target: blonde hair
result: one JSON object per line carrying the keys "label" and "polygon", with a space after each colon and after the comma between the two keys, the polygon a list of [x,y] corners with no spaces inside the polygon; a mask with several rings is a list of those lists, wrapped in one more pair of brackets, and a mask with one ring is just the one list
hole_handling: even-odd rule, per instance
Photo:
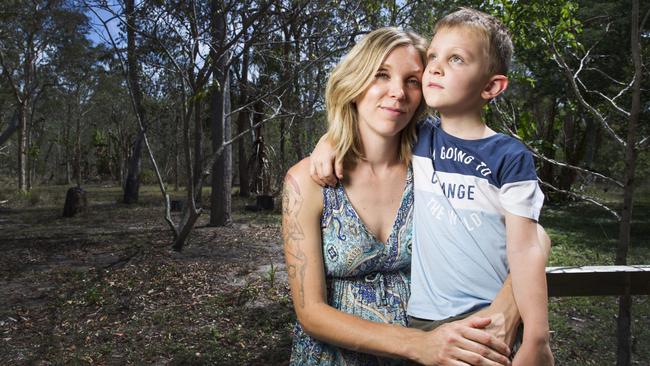
{"label": "blonde hair", "polygon": [[[405,31],[390,27],[378,29],[368,34],[357,44],[350,51],[333,70],[327,83],[325,97],[329,127],[326,134],[335,151],[337,162],[346,161],[354,161],[364,157],[358,127],[358,117],[354,100],[364,92],[372,82],[379,68],[391,51],[398,47],[407,46],[413,46],[421,56],[422,65],[426,65],[426,51],[427,43],[422,37],[412,32]],[[410,161],[412,148],[416,132],[416,122],[424,110],[425,106],[423,99],[409,124],[399,133],[400,139],[399,159],[405,163]]]}
{"label": "blonde hair", "polygon": [[507,75],[513,53],[513,46],[509,31],[501,21],[495,17],[477,10],[465,7],[461,7],[460,9],[447,15],[437,22],[434,30],[434,34],[443,29],[451,29],[465,27],[477,33],[484,40],[484,53],[488,59],[488,66],[486,71],[490,75],[494,75],[498,74]]}

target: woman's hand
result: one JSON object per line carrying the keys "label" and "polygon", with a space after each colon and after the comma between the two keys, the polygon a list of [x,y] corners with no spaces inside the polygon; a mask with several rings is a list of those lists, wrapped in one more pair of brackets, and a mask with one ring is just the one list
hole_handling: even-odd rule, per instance
{"label": "woman's hand", "polygon": [[443,366],[452,365],[467,365],[488,366],[511,365],[508,357],[510,350],[506,344],[484,330],[490,323],[490,318],[475,317],[448,323],[425,333],[418,343],[418,348],[419,355],[414,356],[413,360],[422,364]]}

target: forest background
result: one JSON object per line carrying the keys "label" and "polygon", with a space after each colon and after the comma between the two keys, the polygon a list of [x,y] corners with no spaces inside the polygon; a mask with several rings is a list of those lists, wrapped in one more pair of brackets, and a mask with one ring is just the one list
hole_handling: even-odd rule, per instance
{"label": "forest background", "polygon": [[[363,34],[382,26],[398,26],[430,37],[435,20],[460,6],[474,7],[499,17],[511,30],[516,49],[507,95],[486,107],[485,118],[492,128],[519,138],[536,154],[540,182],[547,198],[541,221],[554,241],[550,266],[650,264],[650,189],[648,71],[650,3],[635,1],[291,1],[281,0],[197,1],[0,0],[0,251],[0,361],[4,364],[188,364],[286,364],[294,321],[282,262],[279,214],[281,182],[286,169],[307,155],[326,128],[323,91],[330,69]],[[551,299],[552,346],[560,365],[650,365],[650,303],[647,296]],[[67,190],[72,186],[83,189],[82,212],[70,218],[61,217]],[[263,209],[275,200],[274,210]]]}

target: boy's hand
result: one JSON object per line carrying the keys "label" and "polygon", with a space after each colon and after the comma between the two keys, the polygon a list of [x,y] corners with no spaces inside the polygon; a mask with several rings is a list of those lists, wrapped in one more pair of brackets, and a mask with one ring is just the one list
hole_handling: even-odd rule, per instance
{"label": "boy's hand", "polygon": [[519,349],[516,353],[512,365],[515,366],[554,366],[554,359],[548,341],[535,343],[536,342],[528,342],[524,341]]}
{"label": "boy's hand", "polygon": [[491,305],[477,312],[472,316],[485,317],[490,318],[491,322],[484,330],[491,334],[512,347],[517,336],[519,326],[521,322],[521,318],[512,293],[512,277],[508,276],[501,289],[491,304]]}
{"label": "boy's hand", "polygon": [[322,136],[310,156],[310,176],[315,182],[322,186],[335,186],[337,182],[337,177],[342,180],[343,176],[343,168],[342,163],[336,163],[336,158],[334,150],[325,136]]}

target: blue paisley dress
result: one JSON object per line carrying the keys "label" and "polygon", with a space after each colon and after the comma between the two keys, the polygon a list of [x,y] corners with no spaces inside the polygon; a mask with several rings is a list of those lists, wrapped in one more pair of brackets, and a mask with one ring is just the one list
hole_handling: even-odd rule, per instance
{"label": "blue paisley dress", "polygon": [[[328,304],[339,310],[375,322],[407,325],[406,309],[410,291],[410,268],[413,234],[412,225],[413,209],[413,178],[412,169],[409,165],[405,190],[389,238],[385,244],[376,239],[361,220],[349,201],[341,184],[333,188],[329,187],[323,189],[324,207],[321,220],[323,253],[327,286]],[[296,323],[290,365],[400,365],[404,361],[354,352],[318,341],[305,333],[299,323]]]}

